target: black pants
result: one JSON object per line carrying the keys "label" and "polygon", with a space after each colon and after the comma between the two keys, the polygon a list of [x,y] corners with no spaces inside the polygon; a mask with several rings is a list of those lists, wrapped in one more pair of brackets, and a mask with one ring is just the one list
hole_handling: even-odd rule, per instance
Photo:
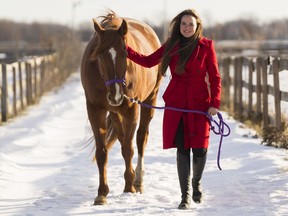
{"label": "black pants", "polygon": [[[175,142],[177,147],[177,151],[182,154],[186,155],[190,155],[191,151],[191,149],[190,148],[186,149],[184,147],[184,129],[183,120],[182,117],[179,123],[177,131],[175,137]],[[194,157],[203,157],[207,152],[207,148],[192,148],[192,152]]]}

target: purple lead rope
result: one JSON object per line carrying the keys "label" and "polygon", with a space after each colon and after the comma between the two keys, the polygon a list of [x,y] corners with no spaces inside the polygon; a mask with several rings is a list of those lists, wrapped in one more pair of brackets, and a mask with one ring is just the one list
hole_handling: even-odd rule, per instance
{"label": "purple lead rope", "polygon": [[[194,113],[201,114],[206,116],[210,121],[211,128],[216,135],[220,135],[220,139],[219,143],[217,159],[217,165],[220,171],[222,169],[220,165],[220,161],[221,149],[222,145],[223,137],[226,137],[230,135],[231,130],[227,123],[225,123],[222,116],[220,112],[217,113],[217,115],[219,119],[219,123],[210,115],[206,112],[195,110],[189,110],[172,107],[166,106],[161,107],[157,106],[150,105],[143,103],[140,101],[136,99],[131,98],[126,95],[124,95],[130,102],[140,104],[140,105],[148,108],[161,109],[166,109],[176,111]],[[218,130],[217,132],[214,126],[212,126],[212,122],[213,123],[217,126]],[[225,134],[224,131],[224,127],[226,127],[228,131]]]}

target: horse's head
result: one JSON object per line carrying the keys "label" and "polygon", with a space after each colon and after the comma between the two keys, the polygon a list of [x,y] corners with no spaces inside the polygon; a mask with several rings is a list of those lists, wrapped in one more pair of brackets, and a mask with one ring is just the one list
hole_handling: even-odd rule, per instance
{"label": "horse's head", "polygon": [[108,103],[112,106],[117,106],[121,105],[124,99],[123,90],[125,86],[125,75],[127,68],[127,59],[126,61],[127,54],[125,41],[125,37],[128,28],[125,19],[121,23],[119,19],[114,18],[113,22],[110,20],[100,26],[97,21],[93,19],[96,38],[97,41],[95,49],[91,56],[91,60],[97,61],[102,79],[105,83],[107,90],[107,99]]}

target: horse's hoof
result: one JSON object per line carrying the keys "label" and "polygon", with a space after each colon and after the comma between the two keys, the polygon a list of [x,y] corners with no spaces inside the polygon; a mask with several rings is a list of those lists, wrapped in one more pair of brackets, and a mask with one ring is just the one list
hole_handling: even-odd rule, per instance
{"label": "horse's hoof", "polygon": [[105,196],[101,195],[100,195],[96,197],[94,201],[94,205],[103,205],[107,204],[107,198]]}
{"label": "horse's hoof", "polygon": [[136,190],[136,192],[140,192],[138,193],[142,194],[144,193],[144,186],[140,186],[134,185],[134,186]]}
{"label": "horse's hoof", "polygon": [[128,187],[126,186],[123,191],[125,193],[136,193],[137,192],[134,186],[130,187]]}

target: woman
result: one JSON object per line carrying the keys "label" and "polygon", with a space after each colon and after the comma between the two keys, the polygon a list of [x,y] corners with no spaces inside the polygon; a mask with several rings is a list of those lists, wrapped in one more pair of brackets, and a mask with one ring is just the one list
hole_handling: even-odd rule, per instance
{"label": "woman", "polygon": [[[127,46],[128,58],[137,63],[145,67],[151,67],[160,63],[160,69],[163,75],[166,76],[166,71],[169,65],[172,79],[163,95],[164,105],[187,110],[194,110],[206,112],[210,115],[216,115],[220,106],[221,80],[213,41],[202,36],[203,29],[201,20],[195,10],[189,9],[183,11],[170,22],[171,32],[170,36],[167,40],[161,47],[149,56],[145,56],[136,52]],[[205,115],[188,112],[182,112],[170,110],[165,110],[163,120],[163,149],[177,148],[177,168],[182,198],[178,208],[181,209],[188,209],[191,203],[191,197],[190,188],[191,184],[190,169],[190,154],[192,148],[193,158],[192,166],[193,171],[192,186],[193,191],[192,198],[195,203],[200,203],[202,199],[202,192],[200,186],[200,182],[206,162],[210,130],[209,120]]]}

